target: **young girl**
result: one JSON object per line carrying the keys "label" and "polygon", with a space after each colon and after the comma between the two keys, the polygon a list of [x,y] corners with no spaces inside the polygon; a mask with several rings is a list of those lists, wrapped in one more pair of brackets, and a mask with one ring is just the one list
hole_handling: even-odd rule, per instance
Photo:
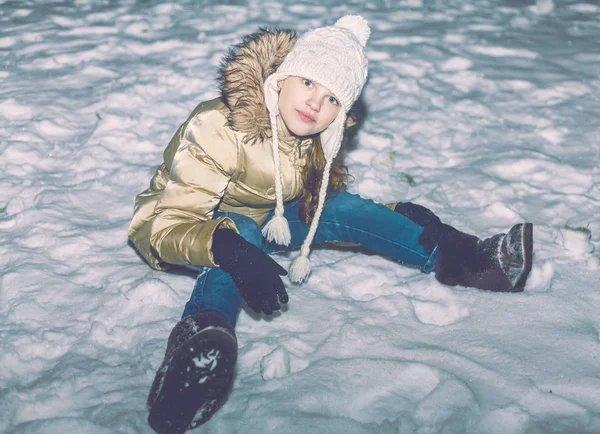
{"label": "young girl", "polygon": [[289,269],[289,280],[300,283],[310,276],[309,250],[312,243],[352,243],[435,275],[442,284],[469,286],[494,291],[522,291],[532,264],[532,224],[517,224],[508,233],[481,240],[444,224],[428,209],[411,203],[379,204],[344,191],[347,175],[343,167],[334,161],[341,145],[344,129],[354,123],[351,108],[361,93],[367,77],[367,61],[363,51],[371,30],[360,16],[344,16],[332,26],[316,29],[298,38],[293,32],[261,30],[231,49],[220,70],[221,97],[198,105],[175,134],[164,153],[164,161],[151,180],[150,188],[136,197],[134,216],[128,232],[130,240],[154,269],[166,269],[169,263],[200,268],[198,279],[182,317],[169,336],[165,358],[156,376],[148,399],[149,423],[157,433],[182,433],[207,421],[225,403],[231,389],[238,349],[234,328],[242,300],[254,311],[270,315],[289,300],[282,277],[288,274],[268,254],[301,248]]}

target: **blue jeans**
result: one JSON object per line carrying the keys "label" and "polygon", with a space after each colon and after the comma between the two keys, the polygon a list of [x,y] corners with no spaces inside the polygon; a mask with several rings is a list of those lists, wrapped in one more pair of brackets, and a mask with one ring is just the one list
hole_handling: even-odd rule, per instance
{"label": "blue jeans", "polygon": [[[428,273],[435,269],[437,246],[429,255],[417,241],[424,228],[402,215],[385,206],[346,192],[333,194],[327,201],[314,240],[313,244],[332,242],[348,242],[358,244],[373,252],[388,256],[404,264],[418,268]],[[219,268],[203,267],[200,272],[192,294],[185,308],[182,318],[204,311],[213,311],[219,313],[235,326],[242,300],[238,290],[230,275]],[[299,219],[300,202],[294,201],[285,205],[285,215],[288,221],[291,233],[291,244],[287,247],[268,242],[262,237],[261,227],[249,217],[234,213],[215,212],[214,218],[226,216],[233,220],[243,238],[269,254],[282,252],[299,248],[302,244],[310,227]],[[266,221],[273,217],[271,212]]]}

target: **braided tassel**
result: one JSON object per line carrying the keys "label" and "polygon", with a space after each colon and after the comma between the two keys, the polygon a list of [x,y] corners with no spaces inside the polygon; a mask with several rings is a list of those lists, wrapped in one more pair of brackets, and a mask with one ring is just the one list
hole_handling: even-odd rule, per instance
{"label": "braided tassel", "polygon": [[303,243],[300,254],[292,262],[289,269],[289,277],[292,282],[297,283],[301,283],[307,279],[311,271],[311,265],[310,260],[308,257],[310,253],[310,248],[318,227],[320,218],[326,201],[327,188],[329,181],[331,165],[331,161],[328,161],[325,167],[319,193],[319,199],[316,211],[310,226],[309,231]]}
{"label": "braided tassel", "polygon": [[270,114],[273,135],[272,146],[274,163],[275,175],[276,206],[274,215],[271,219],[262,229],[263,236],[270,242],[274,242],[280,245],[288,246],[291,241],[291,235],[288,222],[284,216],[283,197],[282,189],[283,190],[280,167],[279,145],[278,141],[277,120],[276,115]]}

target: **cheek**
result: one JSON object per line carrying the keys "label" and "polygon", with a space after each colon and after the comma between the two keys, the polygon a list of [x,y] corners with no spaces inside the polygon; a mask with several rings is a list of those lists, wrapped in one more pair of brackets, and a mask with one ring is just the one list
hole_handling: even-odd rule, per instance
{"label": "cheek", "polygon": [[325,115],[323,118],[324,124],[325,122],[328,127],[336,118],[340,110],[341,109],[337,106],[328,106]]}
{"label": "cheek", "polygon": [[288,99],[287,92],[286,92],[283,90],[281,90],[279,96],[279,105],[280,111],[286,107],[288,103]]}
{"label": "cheek", "polygon": [[293,125],[293,122],[290,116],[288,116],[288,112],[282,108],[280,106],[280,117],[284,124],[286,128],[290,129]]}
{"label": "cheek", "polygon": [[286,113],[291,112],[296,104],[295,97],[294,99],[294,94],[284,87],[280,93],[279,101],[279,105],[280,113]]}

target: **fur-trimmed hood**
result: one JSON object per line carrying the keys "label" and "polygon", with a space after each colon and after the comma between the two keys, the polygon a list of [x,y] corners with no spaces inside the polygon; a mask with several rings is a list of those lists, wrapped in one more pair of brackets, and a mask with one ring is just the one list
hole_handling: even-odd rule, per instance
{"label": "fur-trimmed hood", "polygon": [[251,143],[257,140],[265,140],[271,136],[271,128],[268,114],[264,99],[263,85],[267,77],[274,73],[292,48],[297,38],[296,32],[289,30],[275,30],[261,29],[257,32],[246,36],[241,43],[232,47],[222,62],[219,72],[219,80],[222,99],[231,112],[227,115],[228,124],[233,130],[245,133],[245,141]]}
{"label": "fur-trimmed hood", "polygon": [[[262,29],[243,38],[242,42],[232,47],[221,63],[218,78],[220,86],[221,98],[230,111],[227,116],[228,126],[234,130],[245,134],[245,142],[252,143],[265,140],[271,137],[271,127],[265,102],[263,86],[267,77],[274,73],[293,47],[297,39],[297,33],[292,30],[277,30]],[[346,127],[356,124],[356,113],[352,110],[347,114]]]}

